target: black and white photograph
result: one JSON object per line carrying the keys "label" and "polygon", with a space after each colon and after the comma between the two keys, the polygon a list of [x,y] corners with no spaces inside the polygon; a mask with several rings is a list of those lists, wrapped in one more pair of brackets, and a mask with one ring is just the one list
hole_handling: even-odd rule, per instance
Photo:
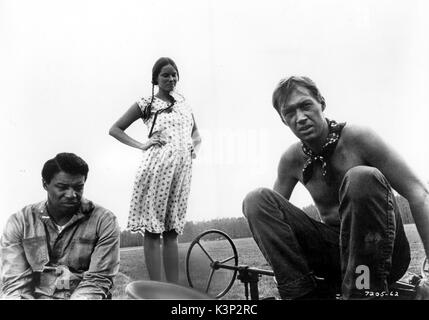
{"label": "black and white photograph", "polygon": [[[0,198],[0,300],[212,300],[220,302],[287,304],[287,300],[332,300],[341,305],[341,300],[429,300],[429,148],[427,142],[429,135],[429,4],[423,0],[396,1],[284,0],[249,1],[241,0],[123,0],[60,1],[0,0],[0,133],[2,144]],[[179,304],[164,311],[175,319],[193,316],[233,315],[237,309],[187,307]],[[264,318],[247,305],[248,319]]]}

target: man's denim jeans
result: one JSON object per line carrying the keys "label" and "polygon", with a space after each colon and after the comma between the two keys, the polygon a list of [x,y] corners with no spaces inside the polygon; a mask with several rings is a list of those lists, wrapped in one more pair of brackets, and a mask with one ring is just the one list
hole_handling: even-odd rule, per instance
{"label": "man's denim jeans", "polygon": [[356,269],[360,264],[369,267],[370,287],[367,291],[379,292],[388,290],[388,286],[401,278],[406,271],[410,261],[410,250],[394,195],[386,178],[375,168],[364,166],[358,166],[351,169],[345,174],[339,192],[339,213],[341,222],[339,227],[330,226],[310,218],[302,211],[276,192],[262,187],[249,193],[243,203],[243,211],[248,221],[255,240],[263,254],[272,267],[277,281],[280,295],[283,299],[294,299],[305,295],[316,288],[316,277],[320,277],[346,299],[364,296],[365,291],[356,287],[356,281],[360,274]]}

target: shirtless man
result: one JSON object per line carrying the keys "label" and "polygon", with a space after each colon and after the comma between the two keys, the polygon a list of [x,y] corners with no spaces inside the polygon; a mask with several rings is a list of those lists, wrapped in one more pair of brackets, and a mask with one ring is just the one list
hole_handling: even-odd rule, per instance
{"label": "shirtless man", "polygon": [[[400,279],[407,270],[410,260],[410,250],[392,188],[407,199],[427,256],[429,252],[429,200],[427,188],[400,156],[375,133],[369,129],[325,119],[325,101],[313,81],[306,77],[291,77],[280,82],[273,94],[273,105],[283,121],[300,140],[288,148],[281,157],[273,190],[262,188],[250,192],[243,201],[243,210],[256,242],[273,269],[281,299],[317,299],[334,296],[335,292],[341,292],[343,299],[363,298],[366,292],[389,292],[389,285]],[[320,214],[321,222],[314,220],[289,202],[292,191],[298,182],[302,183],[310,193]],[[361,285],[359,277],[365,270],[369,275],[369,288]]]}

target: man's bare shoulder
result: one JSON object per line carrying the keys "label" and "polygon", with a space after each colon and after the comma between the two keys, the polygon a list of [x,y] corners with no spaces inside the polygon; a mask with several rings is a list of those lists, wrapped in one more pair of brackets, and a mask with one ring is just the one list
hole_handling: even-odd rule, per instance
{"label": "man's bare shoulder", "polygon": [[303,154],[301,144],[301,142],[296,142],[288,147],[283,153],[280,160],[280,163],[285,163],[290,165],[297,164],[302,161]]}
{"label": "man's bare shoulder", "polygon": [[365,148],[365,146],[377,144],[380,139],[379,135],[371,128],[367,126],[358,125],[354,124],[347,124],[344,128],[341,135],[342,139],[342,143],[345,147],[358,148]]}
{"label": "man's bare shoulder", "polygon": [[303,153],[301,149],[301,144],[302,143],[298,142],[291,145],[282,155],[279,162],[277,173],[277,178],[274,184],[274,190],[279,193],[287,199],[289,199],[294,188],[296,184],[299,179],[299,174],[301,171],[303,159]]}
{"label": "man's bare shoulder", "polygon": [[366,126],[356,125],[348,125],[343,129],[342,136],[342,148],[348,152],[353,152],[359,155],[359,157],[369,163],[374,162],[374,158],[384,159],[389,153],[390,149],[386,143],[375,130],[371,128]]}
{"label": "man's bare shoulder", "polygon": [[351,142],[358,142],[371,136],[375,134],[374,130],[369,127],[355,124],[347,124],[342,131],[341,135],[344,141]]}
{"label": "man's bare shoulder", "polygon": [[284,173],[295,175],[294,172],[297,172],[297,170],[301,170],[303,163],[303,154],[301,144],[301,142],[296,142],[287,148],[283,153],[280,159],[279,165],[278,170],[279,168],[279,173],[286,174]]}

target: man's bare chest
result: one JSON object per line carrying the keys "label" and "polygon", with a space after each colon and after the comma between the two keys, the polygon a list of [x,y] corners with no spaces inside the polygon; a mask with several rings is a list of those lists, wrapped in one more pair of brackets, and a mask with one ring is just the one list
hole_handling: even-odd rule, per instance
{"label": "man's bare chest", "polygon": [[[352,168],[361,165],[367,165],[359,154],[352,149],[347,149],[338,144],[337,148],[328,161],[329,161],[329,165],[327,167],[330,172],[332,179],[331,183],[329,185],[327,182],[326,176],[323,175],[322,164],[318,161],[313,164],[312,175],[310,180],[305,185],[305,187],[309,192],[316,203],[334,207],[338,202],[338,193],[345,174]],[[301,176],[300,181],[303,182]]]}

